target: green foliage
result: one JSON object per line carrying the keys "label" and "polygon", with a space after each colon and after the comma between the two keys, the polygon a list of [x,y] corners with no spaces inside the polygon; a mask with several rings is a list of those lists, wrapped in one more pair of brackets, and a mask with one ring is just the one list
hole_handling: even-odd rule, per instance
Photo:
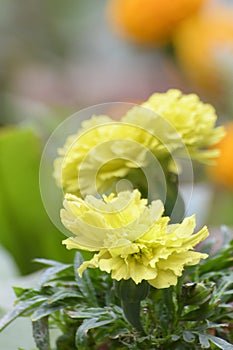
{"label": "green foliage", "polygon": [[30,129],[10,128],[2,128],[0,134],[0,218],[1,228],[0,242],[13,256],[22,274],[28,274],[39,267],[31,264],[32,259],[39,256],[48,257],[59,260],[72,261],[72,257],[61,244],[63,236],[51,223],[43,206],[40,194],[39,185],[39,166],[42,149],[42,145],[38,137]]}
{"label": "green foliage", "polygon": [[[14,288],[17,299],[14,309],[0,321],[0,329],[4,328],[17,317],[21,316],[30,317],[33,324],[33,333],[38,350],[49,350],[49,329],[58,328],[62,334],[56,339],[56,350],[87,349],[107,349],[111,350],[120,349],[148,350],[157,349],[164,350],[168,349],[182,350],[217,349],[232,350],[233,334],[233,265],[232,252],[233,242],[226,237],[222,248],[213,254],[204,262],[197,267],[188,267],[176,286],[165,289],[150,288],[149,294],[141,303],[141,321],[145,334],[139,332],[128,323],[115,292],[113,282],[109,275],[98,270],[85,271],[81,279],[76,270],[83,261],[81,254],[77,253],[73,264],[64,264],[54,261],[41,259],[40,263],[48,266],[41,275],[38,289],[32,289]],[[221,261],[221,269],[218,267]],[[207,246],[202,248],[207,250]]]}

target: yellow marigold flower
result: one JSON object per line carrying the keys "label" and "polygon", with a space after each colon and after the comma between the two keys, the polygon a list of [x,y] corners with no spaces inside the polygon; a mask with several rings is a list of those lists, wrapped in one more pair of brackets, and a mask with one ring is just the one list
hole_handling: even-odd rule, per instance
{"label": "yellow marigold flower", "polygon": [[[128,112],[122,121],[136,125],[148,130],[153,134],[162,137],[162,143],[159,147],[164,148],[171,144],[170,149],[181,149],[186,147],[189,155],[192,159],[196,159],[200,161],[209,162],[218,155],[218,150],[205,149],[218,142],[224,134],[224,130],[222,127],[214,128],[217,117],[215,110],[211,105],[201,102],[196,94],[183,95],[179,90],[172,89],[164,93],[154,93],[146,102],[142,103],[142,107],[148,108],[156,113],[143,115],[143,109],[135,107]],[[158,123],[157,115],[161,116],[164,120],[168,122],[168,125]]]}
{"label": "yellow marigold flower", "polygon": [[233,7],[231,6],[215,5],[211,2],[209,6],[205,11],[200,12],[197,16],[193,16],[183,22],[176,32],[173,39],[176,55],[181,67],[190,79],[200,88],[211,96],[219,99],[219,94],[224,92],[224,77],[225,67],[222,67],[220,57],[220,53],[225,52],[229,52],[229,57],[232,61],[233,43]]}
{"label": "yellow marigold flower", "polygon": [[223,128],[213,128],[217,117],[213,107],[200,101],[195,94],[184,95],[178,90],[170,90],[165,93],[156,93],[140,106],[136,106],[129,110],[121,121],[115,121],[107,116],[95,116],[84,122],[79,132],[69,137],[63,148],[58,150],[60,157],[55,160],[54,167],[54,175],[59,186],[63,188],[65,193],[72,193],[82,197],[88,194],[102,193],[112,188],[118,179],[127,177],[132,169],[144,168],[156,158],[161,162],[166,162],[165,168],[169,167],[170,171],[176,172],[176,168],[172,168],[172,158],[175,152],[202,161],[208,162],[219,154],[216,149],[205,149],[219,141],[223,134]]}
{"label": "yellow marigold flower", "polygon": [[143,140],[150,138],[146,130],[142,133],[142,129],[134,125],[128,125],[123,123],[117,122],[106,116],[94,116],[89,120],[85,121],[77,134],[72,135],[68,138],[64,147],[58,150],[60,157],[55,160],[54,165],[54,176],[58,185],[63,188],[65,192],[73,193],[79,196],[84,196],[87,194],[94,194],[99,191],[103,192],[111,187],[115,180],[119,178],[124,178],[132,168],[140,168],[146,164],[146,156],[147,148],[143,146]]}
{"label": "yellow marigold flower", "polygon": [[168,41],[177,24],[181,22],[185,18],[196,12],[206,0],[178,0],[174,1],[168,0],[110,0],[108,6],[108,16],[110,24],[121,34],[125,37],[135,42],[147,44],[160,44]]}
{"label": "yellow marigold flower", "polygon": [[170,217],[162,217],[164,209],[161,200],[153,201],[148,207],[146,199],[141,199],[141,194],[137,189],[132,192],[126,191],[121,193],[116,197],[112,194],[99,199],[89,195],[83,200],[71,194],[65,195],[64,207],[61,211],[61,218],[64,225],[75,235],[63,241],[68,249],[79,249],[96,252],[92,259],[83,263],[79,269],[80,276],[86,268],[97,268],[111,274],[112,278],[118,280],[130,278],[137,284],[146,279],[149,284],[157,288],[166,288],[177,283],[177,278],[181,275],[185,265],[196,265],[201,259],[205,259],[208,255],[193,251],[193,247],[208,236],[208,230],[205,226],[198,232],[193,234],[195,226],[195,217],[193,216],[184,219],[181,224],[168,224]]}

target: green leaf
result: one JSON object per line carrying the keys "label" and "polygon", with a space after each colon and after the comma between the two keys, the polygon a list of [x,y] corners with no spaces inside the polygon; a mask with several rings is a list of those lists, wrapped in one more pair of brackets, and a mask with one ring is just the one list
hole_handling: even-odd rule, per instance
{"label": "green leaf", "polygon": [[180,339],[180,336],[176,334],[172,334],[171,336],[171,340],[174,341],[176,341]]}
{"label": "green leaf", "polygon": [[207,335],[198,333],[199,343],[200,341],[201,347],[202,348],[210,348],[210,344],[208,338],[208,336]]}
{"label": "green leaf", "polygon": [[205,320],[212,316],[214,313],[217,306],[217,305],[213,303],[209,303],[209,301],[207,301],[207,302],[201,305],[196,309],[188,312],[181,317],[181,320],[190,321],[200,321]]}
{"label": "green leaf", "polygon": [[43,265],[52,266],[59,266],[63,265],[66,268],[72,265],[70,264],[64,264],[55,260],[40,258],[36,258],[34,259],[33,260],[33,261],[39,263]]}
{"label": "green leaf", "polygon": [[64,264],[58,263],[57,264],[44,270],[41,275],[39,279],[39,285],[42,286],[46,283],[48,282],[55,277],[55,275],[71,267],[72,266],[68,264]]}
{"label": "green leaf", "polygon": [[183,285],[182,292],[182,298],[184,305],[200,305],[205,303],[209,300],[210,300],[214,290],[215,284],[213,283],[209,285],[205,284],[202,282],[200,283],[187,283]]}
{"label": "green leaf", "polygon": [[37,300],[35,299],[42,296],[45,297],[47,296],[45,295],[50,293],[44,293],[45,289],[51,289],[51,287],[49,287],[43,288],[43,292],[36,289],[30,288],[25,288],[13,287],[13,288],[16,292],[19,295],[15,295],[17,296],[17,302],[21,302],[31,300]]}
{"label": "green leaf", "polygon": [[110,319],[100,320],[97,318],[91,318],[93,319],[88,319],[84,320],[82,324],[78,329],[76,333],[75,339],[75,343],[78,349],[81,350],[86,350],[88,341],[87,334],[90,329],[101,327],[109,324],[113,322],[114,320],[115,319]]}
{"label": "green leaf", "polygon": [[182,335],[183,335],[183,337],[184,341],[189,343],[193,343],[195,339],[195,336],[189,331],[184,331]]}
{"label": "green leaf", "polygon": [[21,287],[20,287],[12,287],[17,298],[19,298],[26,293],[24,292],[29,290],[26,289]]}
{"label": "green leaf", "polygon": [[23,315],[25,312],[34,308],[38,307],[38,305],[45,301],[48,298],[41,296],[36,296],[36,297],[26,301],[24,301],[17,303],[13,310],[6,314],[0,321],[0,331],[2,330],[14,320],[18,317]]}
{"label": "green leaf", "polygon": [[202,275],[208,273],[208,272],[219,271],[226,269],[233,266],[233,258],[232,260],[233,252],[233,239],[230,243],[218,251],[216,253],[214,256],[211,256],[199,266],[199,273]]}
{"label": "green leaf", "polygon": [[83,298],[83,295],[77,292],[77,291],[66,289],[68,290],[60,290],[52,295],[53,296],[48,299],[48,304],[51,304],[65,299],[76,298]]}
{"label": "green leaf", "polygon": [[232,345],[226,341],[218,337],[210,335],[208,335],[208,339],[213,343],[219,348],[223,350],[233,350],[233,345]]}
{"label": "green leaf", "polygon": [[89,274],[87,270],[83,273],[82,277],[80,277],[78,273],[78,269],[83,262],[83,259],[81,253],[77,252],[75,256],[74,263],[74,265],[75,279],[77,283],[80,290],[84,296],[86,298],[87,298],[90,305],[96,306],[98,305],[95,290],[92,284]]}
{"label": "green leaf", "polygon": [[88,308],[80,309],[76,311],[68,311],[67,314],[72,318],[86,318],[84,319],[91,318],[96,318],[109,316],[112,315],[114,319],[115,318],[115,314],[108,308],[107,307],[105,308]]}
{"label": "green leaf", "polygon": [[212,335],[210,334],[204,333],[204,334],[194,331],[192,332],[196,334],[197,334],[199,338],[200,343],[203,344],[202,348],[207,348],[207,346],[209,343],[210,342],[214,343],[217,347],[223,350],[233,350],[233,345],[230,344],[230,343],[223,339]]}
{"label": "green leaf", "polygon": [[42,145],[41,141],[33,131],[29,129],[17,128],[0,128],[0,215],[1,229],[0,242],[13,256],[22,274],[28,274],[38,269],[37,265],[30,262],[35,258],[39,256],[66,261],[72,260],[72,252],[69,252],[61,245],[62,235],[50,220],[44,208],[40,194],[39,179],[39,169],[42,150]]}
{"label": "green leaf", "polygon": [[50,349],[49,340],[49,334],[48,321],[48,317],[44,317],[37,321],[32,322],[33,333],[33,337],[37,346],[39,350],[48,350]]}
{"label": "green leaf", "polygon": [[43,304],[35,310],[31,317],[31,319],[33,322],[38,320],[42,318],[50,315],[55,313],[57,311],[64,308],[65,306],[62,304],[49,305],[47,302]]}

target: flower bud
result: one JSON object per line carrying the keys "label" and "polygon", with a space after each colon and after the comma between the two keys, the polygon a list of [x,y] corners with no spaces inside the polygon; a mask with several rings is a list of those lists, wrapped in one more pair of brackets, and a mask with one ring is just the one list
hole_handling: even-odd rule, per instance
{"label": "flower bud", "polygon": [[185,305],[201,305],[208,301],[211,297],[213,291],[214,285],[213,283],[210,287],[204,286],[206,285],[202,282],[200,283],[186,283],[183,287],[182,291],[182,295],[184,302]]}
{"label": "flower bud", "polygon": [[120,298],[122,301],[130,303],[134,303],[139,302],[146,298],[148,294],[149,290],[149,285],[147,281],[143,280],[141,283],[137,284],[131,279],[125,280],[123,279],[119,281],[115,281],[114,285],[116,296]]}

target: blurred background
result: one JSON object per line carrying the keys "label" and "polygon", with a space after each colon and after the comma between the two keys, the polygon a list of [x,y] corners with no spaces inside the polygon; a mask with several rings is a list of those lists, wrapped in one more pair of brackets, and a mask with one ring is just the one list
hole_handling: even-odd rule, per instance
{"label": "blurred background", "polygon": [[[20,0],[1,0],[0,25],[0,164],[0,278],[2,293],[0,306],[3,314],[9,307],[9,285],[22,275],[29,275],[39,268],[31,259],[41,257],[71,262],[73,257],[72,252],[67,252],[60,242],[65,237],[51,222],[42,204],[39,187],[39,167],[42,151],[51,132],[67,117],[83,108],[106,102],[132,102],[139,103],[146,99],[154,92],[164,92],[170,88],[179,88],[185,93],[197,93],[203,101],[213,104],[219,117],[218,124],[226,125],[226,136],[220,144],[221,155],[213,168],[195,167],[195,185],[191,210],[200,214],[199,224],[207,223],[218,232],[221,225],[233,226],[233,4],[231,0],[112,0]],[[3,285],[8,288],[4,295]],[[6,349],[12,348],[8,343]]]}

